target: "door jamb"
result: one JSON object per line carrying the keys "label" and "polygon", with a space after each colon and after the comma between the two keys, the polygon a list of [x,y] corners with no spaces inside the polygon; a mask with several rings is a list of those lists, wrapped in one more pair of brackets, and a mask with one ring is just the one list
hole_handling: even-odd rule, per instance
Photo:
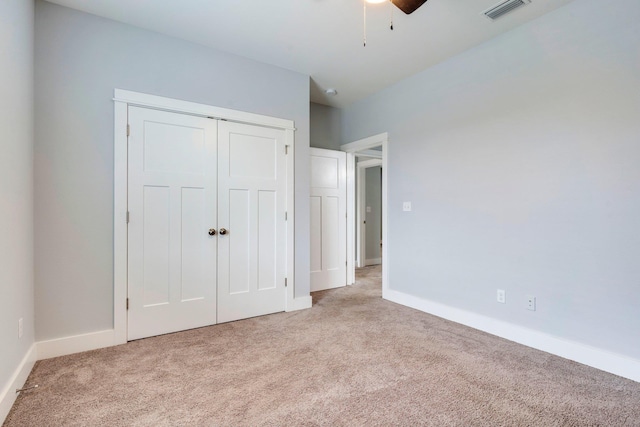
{"label": "door jamb", "polygon": [[[355,244],[355,207],[353,202],[349,203],[349,199],[355,200],[355,175],[356,171],[353,166],[356,153],[365,150],[382,145],[382,239],[383,243],[382,252],[382,290],[383,298],[386,298],[389,288],[389,281],[388,228],[388,205],[387,201],[388,177],[388,133],[385,132],[342,145],[340,150],[350,153],[348,157],[347,179],[348,205],[347,219],[348,229],[348,277],[355,281],[355,266],[353,261]],[[350,163],[353,167],[348,167]]]}
{"label": "door jamb", "polygon": [[294,134],[294,121],[207,105],[118,89],[114,89],[114,249],[113,253],[114,271],[113,288],[114,324],[113,345],[127,343],[127,323],[128,237],[127,215],[128,183],[128,106],[137,106],[179,113],[196,115],[282,129],[285,131],[285,143],[288,147],[288,153],[286,157],[287,179],[286,201],[287,221],[286,229],[287,233],[287,279],[285,311],[291,311],[311,307],[311,296],[295,298],[295,280],[294,269],[295,265],[294,242],[295,219],[294,164],[295,153]]}

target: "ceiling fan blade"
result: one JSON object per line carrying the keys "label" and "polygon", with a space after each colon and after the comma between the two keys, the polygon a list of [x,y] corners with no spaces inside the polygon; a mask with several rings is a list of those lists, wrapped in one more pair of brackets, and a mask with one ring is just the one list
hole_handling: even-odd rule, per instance
{"label": "ceiling fan blade", "polygon": [[419,8],[423,4],[428,0],[391,0],[393,4],[403,11],[406,14],[410,14]]}

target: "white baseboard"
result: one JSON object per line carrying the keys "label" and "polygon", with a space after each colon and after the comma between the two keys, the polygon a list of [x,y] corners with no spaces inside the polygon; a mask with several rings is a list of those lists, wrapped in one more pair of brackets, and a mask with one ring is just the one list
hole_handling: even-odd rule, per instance
{"label": "white baseboard", "polygon": [[105,330],[97,332],[73,336],[50,340],[37,342],[37,356],[38,360],[46,359],[61,356],[112,346],[116,344],[114,330]]}
{"label": "white baseboard", "polygon": [[635,359],[591,346],[512,324],[506,322],[427,300],[390,289],[385,289],[382,295],[385,299],[449,320],[543,351],[593,367],[640,383],[640,360]]}
{"label": "white baseboard", "polygon": [[365,266],[376,265],[378,265],[382,263],[382,258],[376,258],[374,259],[365,259]]}
{"label": "white baseboard", "polygon": [[306,297],[302,297],[294,298],[292,307],[288,307],[286,311],[288,312],[300,310],[307,309],[312,307],[312,297],[310,296],[304,296]]}
{"label": "white baseboard", "polygon": [[37,353],[36,348],[36,344],[33,344],[23,358],[10,379],[0,393],[0,424],[3,424],[13,405],[18,395],[14,390],[22,388],[31,372],[36,361],[36,357]]}

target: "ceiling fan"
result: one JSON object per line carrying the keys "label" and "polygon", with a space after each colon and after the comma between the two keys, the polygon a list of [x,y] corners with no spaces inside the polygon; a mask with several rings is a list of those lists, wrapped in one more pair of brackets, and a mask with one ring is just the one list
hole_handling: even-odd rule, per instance
{"label": "ceiling fan", "polygon": [[367,30],[366,20],[367,10],[367,3],[374,4],[379,4],[383,3],[388,2],[391,7],[391,16],[390,29],[393,30],[394,29],[393,22],[393,4],[397,7],[407,15],[412,13],[416,10],[428,0],[364,0],[363,3],[364,6],[363,11],[364,24],[363,37],[363,44],[366,48],[367,42],[367,36],[366,38]]}
{"label": "ceiling fan", "polygon": [[423,4],[428,0],[391,0],[392,3],[406,14],[410,14],[419,8]]}
{"label": "ceiling fan", "polygon": [[383,3],[389,1],[401,10],[406,14],[410,14],[419,8],[423,4],[428,0],[366,0],[366,2],[375,4],[378,3]]}

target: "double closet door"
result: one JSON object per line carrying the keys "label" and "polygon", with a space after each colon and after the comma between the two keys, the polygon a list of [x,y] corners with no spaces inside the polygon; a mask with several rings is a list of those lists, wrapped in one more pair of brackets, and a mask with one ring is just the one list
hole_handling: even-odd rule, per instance
{"label": "double closet door", "polygon": [[128,339],[131,340],[277,312],[285,310],[286,234],[286,175],[284,130],[136,107],[129,107],[128,168]]}

